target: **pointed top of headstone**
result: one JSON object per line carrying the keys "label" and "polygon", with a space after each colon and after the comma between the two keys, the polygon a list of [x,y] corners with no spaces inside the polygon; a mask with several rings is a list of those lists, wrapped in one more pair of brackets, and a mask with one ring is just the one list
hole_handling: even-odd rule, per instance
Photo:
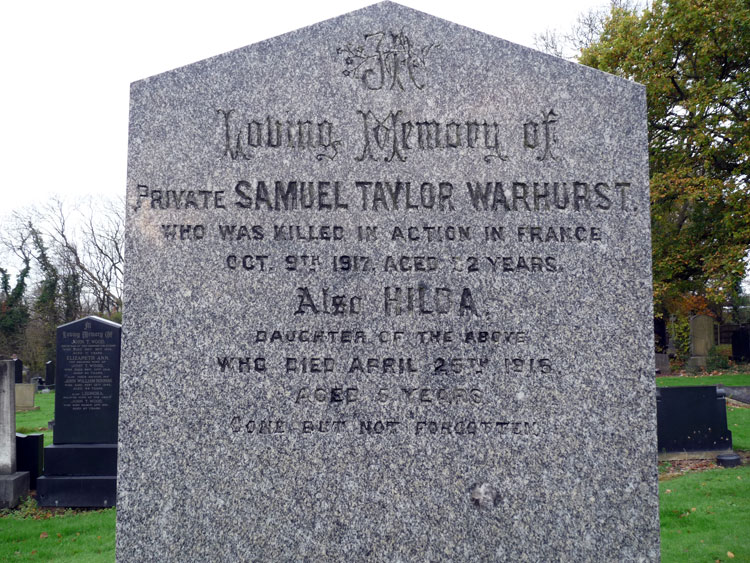
{"label": "pointed top of headstone", "polygon": [[[442,46],[429,38],[440,36],[443,48],[442,53],[433,53],[432,59],[450,61],[453,54],[462,57],[472,54],[470,45],[476,42],[476,55],[481,55],[479,47],[489,46],[492,51],[491,64],[475,69],[487,74],[515,58],[524,66],[535,59],[545,62],[536,64],[550,65],[585,75],[596,75],[607,76],[607,80],[635,84],[631,81],[521,45],[513,43],[497,36],[471,28],[389,0],[385,0],[368,6],[217,55],[143,79],[148,80],[196,65],[212,65],[226,59],[261,50],[266,57],[274,50],[282,52],[312,37],[337,36],[341,38],[341,44],[333,48],[342,50],[341,55],[353,61],[349,66],[353,76],[358,73],[356,69],[363,57],[373,56],[378,47],[393,54],[401,51],[419,65],[427,65],[428,51]],[[294,58],[285,65],[303,67],[309,63],[304,54],[321,54],[320,46],[310,45],[308,49],[295,52]],[[429,70],[424,67],[423,72],[428,74]],[[353,51],[347,50],[347,44]]]}
{"label": "pointed top of headstone", "polygon": [[58,325],[57,329],[65,328],[69,328],[73,325],[80,324],[78,323],[93,322],[100,323],[114,327],[119,328],[122,326],[118,323],[96,316],[93,315],[85,317],[60,325]]}

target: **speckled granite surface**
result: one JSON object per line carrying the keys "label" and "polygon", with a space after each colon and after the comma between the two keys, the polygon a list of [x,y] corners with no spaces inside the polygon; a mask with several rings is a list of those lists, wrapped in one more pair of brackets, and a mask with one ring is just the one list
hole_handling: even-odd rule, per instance
{"label": "speckled granite surface", "polygon": [[119,561],[656,561],[659,557],[645,88],[391,3],[383,3],[132,84],[129,148],[127,262],[120,407],[117,552]]}

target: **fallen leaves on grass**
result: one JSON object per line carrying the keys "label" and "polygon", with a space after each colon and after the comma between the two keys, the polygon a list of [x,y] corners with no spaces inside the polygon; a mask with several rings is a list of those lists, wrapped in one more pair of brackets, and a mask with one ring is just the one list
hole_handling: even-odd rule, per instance
{"label": "fallen leaves on grass", "polygon": [[40,535],[40,539],[45,539],[49,537],[47,532],[42,532]]}
{"label": "fallen leaves on grass", "polygon": [[734,553],[730,551],[729,552],[728,550],[727,555],[730,559],[735,557]]}
{"label": "fallen leaves on grass", "polygon": [[[697,471],[702,471],[721,468],[716,463],[714,459],[698,459],[672,460],[668,462],[668,466],[665,462],[661,462],[658,478],[660,482],[668,481],[681,476],[687,473]],[[750,451],[737,451],[742,459],[743,465],[750,462]],[[670,492],[669,490],[664,492]]]}

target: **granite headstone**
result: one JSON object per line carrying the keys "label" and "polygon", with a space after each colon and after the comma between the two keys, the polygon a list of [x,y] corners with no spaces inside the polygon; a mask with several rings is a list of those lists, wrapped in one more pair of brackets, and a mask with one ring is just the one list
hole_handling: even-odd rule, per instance
{"label": "granite headstone", "polygon": [[57,367],[53,445],[44,448],[44,475],[37,480],[38,501],[41,506],[92,507],[115,505],[116,492],[119,390],[120,374],[121,328],[119,324],[96,317],[87,317],[57,327]]}
{"label": "granite headstone", "polygon": [[659,560],[659,543],[645,87],[387,2],[132,84],[131,90],[123,357],[120,421],[117,551],[120,560],[365,561]]}

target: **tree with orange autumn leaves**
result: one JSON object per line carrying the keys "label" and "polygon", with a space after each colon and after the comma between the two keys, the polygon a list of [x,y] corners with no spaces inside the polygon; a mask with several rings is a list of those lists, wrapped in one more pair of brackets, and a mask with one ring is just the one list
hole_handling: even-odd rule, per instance
{"label": "tree with orange autumn leaves", "polygon": [[736,295],[747,269],[746,257],[750,248],[750,88],[750,4],[745,0],[654,0],[650,8],[640,11],[615,3],[602,22],[600,38],[581,50],[580,63],[645,84],[647,88],[655,313],[660,316],[693,314],[719,309]]}

